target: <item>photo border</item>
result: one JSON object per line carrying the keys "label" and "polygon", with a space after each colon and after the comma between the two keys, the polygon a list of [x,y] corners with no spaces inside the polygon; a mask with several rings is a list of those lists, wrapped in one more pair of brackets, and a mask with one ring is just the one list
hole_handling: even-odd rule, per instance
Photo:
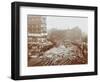
{"label": "photo border", "polygon": [[[49,78],[65,77],[81,76],[96,75],[97,75],[97,69],[98,71],[97,66],[98,68],[97,63],[98,60],[97,55],[97,50],[98,52],[97,47],[98,43],[97,42],[97,21],[98,23],[97,18],[97,7],[91,6],[85,6],[69,5],[53,4],[43,3],[39,3],[23,2],[12,2],[11,7],[11,78],[15,80],[33,79]],[[94,72],[88,72],[68,73],[54,74],[38,75],[22,76],[20,76],[20,8],[21,6],[34,7],[38,7],[53,8],[67,9],[71,9],[86,10],[93,10],[94,12],[95,17],[94,20],[94,56],[95,54],[94,59]]]}

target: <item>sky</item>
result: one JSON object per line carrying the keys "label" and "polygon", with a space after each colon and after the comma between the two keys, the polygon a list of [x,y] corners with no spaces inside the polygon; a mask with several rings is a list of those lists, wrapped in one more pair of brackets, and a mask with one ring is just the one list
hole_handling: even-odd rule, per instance
{"label": "sky", "polygon": [[86,32],[87,34],[88,30],[88,18],[86,17],[69,17],[65,16],[67,17],[61,16],[45,16],[47,17],[46,20],[47,24],[47,28],[48,30],[53,28],[62,29],[62,30],[65,29],[71,29],[78,26],[82,31],[82,32]]}

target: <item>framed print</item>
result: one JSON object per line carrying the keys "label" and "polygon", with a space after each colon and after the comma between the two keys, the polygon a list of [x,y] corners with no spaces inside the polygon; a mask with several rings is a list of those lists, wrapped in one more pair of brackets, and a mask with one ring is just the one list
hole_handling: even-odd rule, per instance
{"label": "framed print", "polygon": [[71,5],[51,4],[40,3],[20,2],[12,2],[12,35],[12,51],[11,60],[12,58],[11,67],[11,78],[15,80],[32,79],[48,78],[65,77],[80,76],[93,75],[97,75],[97,7],[91,6],[83,6]]}

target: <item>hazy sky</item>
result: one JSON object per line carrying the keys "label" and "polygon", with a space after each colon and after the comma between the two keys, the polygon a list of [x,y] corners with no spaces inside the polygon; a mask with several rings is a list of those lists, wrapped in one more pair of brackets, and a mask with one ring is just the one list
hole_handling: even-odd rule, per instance
{"label": "hazy sky", "polygon": [[86,32],[87,34],[88,30],[88,18],[86,17],[68,17],[58,16],[60,17],[56,16],[47,16],[46,20],[47,24],[47,29],[57,28],[58,29],[68,29],[69,27],[69,29],[73,28],[77,26],[83,31],[81,32]]}

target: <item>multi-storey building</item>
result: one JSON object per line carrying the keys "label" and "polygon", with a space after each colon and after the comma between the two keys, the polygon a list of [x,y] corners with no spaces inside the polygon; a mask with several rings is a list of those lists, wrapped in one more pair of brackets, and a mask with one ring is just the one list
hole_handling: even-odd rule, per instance
{"label": "multi-storey building", "polygon": [[46,17],[44,16],[37,16],[29,15],[28,18],[28,42],[31,43],[35,43],[33,44],[37,43],[35,44],[40,43],[42,42],[43,43],[47,41],[47,35],[46,22]]}
{"label": "multi-storey building", "polygon": [[44,51],[45,51],[52,47],[52,43],[51,42],[47,40],[47,34],[46,21],[46,17],[44,16],[39,16],[29,15],[28,18],[28,35],[27,33],[28,37],[28,55],[31,57],[43,55]]}

